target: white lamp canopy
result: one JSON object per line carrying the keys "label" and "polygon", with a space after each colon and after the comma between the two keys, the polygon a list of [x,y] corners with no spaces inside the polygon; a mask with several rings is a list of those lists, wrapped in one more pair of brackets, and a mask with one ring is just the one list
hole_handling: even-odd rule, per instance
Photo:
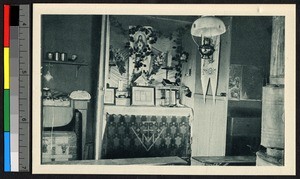
{"label": "white lamp canopy", "polygon": [[193,22],[191,29],[191,33],[193,36],[200,37],[204,36],[206,37],[210,37],[220,35],[226,32],[226,28],[224,22],[220,19],[216,17],[212,16],[203,16]]}

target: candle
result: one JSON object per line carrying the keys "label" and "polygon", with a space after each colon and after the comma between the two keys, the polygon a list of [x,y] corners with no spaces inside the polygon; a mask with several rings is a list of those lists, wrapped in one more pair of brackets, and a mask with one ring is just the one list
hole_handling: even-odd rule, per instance
{"label": "candle", "polygon": [[172,61],[172,57],[171,53],[168,52],[167,58],[168,56],[167,62],[167,66],[170,67],[171,67]]}
{"label": "candle", "polygon": [[119,80],[118,86],[118,90],[121,91],[123,91],[124,87],[124,84],[122,80]]}
{"label": "candle", "polygon": [[56,61],[60,60],[60,55],[59,57],[60,53],[59,52],[55,52],[55,59]]}

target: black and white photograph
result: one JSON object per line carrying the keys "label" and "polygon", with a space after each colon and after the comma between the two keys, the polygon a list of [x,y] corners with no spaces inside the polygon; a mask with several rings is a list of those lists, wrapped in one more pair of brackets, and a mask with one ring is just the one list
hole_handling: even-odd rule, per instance
{"label": "black and white photograph", "polygon": [[142,5],[102,4],[34,4],[33,9],[33,142],[33,173],[108,174],[182,174],[190,175],[213,174],[226,174],[265,175],[274,173],[283,174],[295,171],[295,90],[295,14],[293,6],[273,5],[242,5],[240,10],[232,5],[175,5],[157,4]]}

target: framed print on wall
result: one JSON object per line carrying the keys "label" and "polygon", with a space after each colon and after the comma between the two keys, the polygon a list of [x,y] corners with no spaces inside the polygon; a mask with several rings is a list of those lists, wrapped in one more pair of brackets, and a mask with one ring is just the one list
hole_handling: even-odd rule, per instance
{"label": "framed print on wall", "polygon": [[155,104],[155,87],[145,86],[133,86],[132,89],[132,105],[137,105],[150,106],[154,106]]}
{"label": "framed print on wall", "polygon": [[104,100],[104,104],[113,104],[114,106],[115,102],[115,88],[106,88],[105,93]]}

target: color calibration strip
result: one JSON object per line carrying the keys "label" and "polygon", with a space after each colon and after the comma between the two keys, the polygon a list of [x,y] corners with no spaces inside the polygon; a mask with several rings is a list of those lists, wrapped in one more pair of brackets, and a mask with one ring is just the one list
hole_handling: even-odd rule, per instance
{"label": "color calibration strip", "polygon": [[31,103],[30,98],[30,12],[29,5],[12,6],[8,5],[4,5],[4,172],[15,172],[24,171],[26,172],[30,170],[30,151],[29,153],[30,145],[30,107]]}
{"label": "color calibration strip", "polygon": [[10,59],[9,55],[10,47],[10,6],[8,5],[4,5],[4,171],[6,172],[10,172],[11,170],[11,165],[10,146],[10,80]]}

